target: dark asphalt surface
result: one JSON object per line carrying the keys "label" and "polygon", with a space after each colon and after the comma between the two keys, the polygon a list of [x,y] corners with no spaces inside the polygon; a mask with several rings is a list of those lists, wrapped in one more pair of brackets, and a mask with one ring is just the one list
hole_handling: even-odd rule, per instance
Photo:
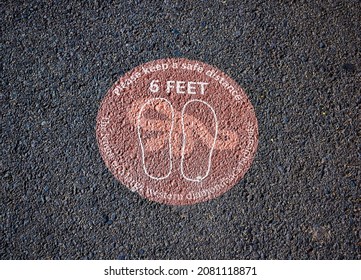
{"label": "dark asphalt surface", "polygon": [[[1,1],[1,55],[2,59],[0,109],[1,125],[0,188],[0,259],[272,259],[361,259],[361,253],[361,107],[360,79],[361,59],[361,1],[253,1],[103,1],[45,1]],[[259,145],[255,160],[243,180],[223,196],[208,202],[184,207],[174,207],[151,202],[130,191],[115,180],[105,166],[99,154],[95,136],[96,115],[102,99],[113,83],[128,70],[147,61],[168,57],[182,57],[203,61],[224,71],[243,87],[255,108],[259,124]]]}

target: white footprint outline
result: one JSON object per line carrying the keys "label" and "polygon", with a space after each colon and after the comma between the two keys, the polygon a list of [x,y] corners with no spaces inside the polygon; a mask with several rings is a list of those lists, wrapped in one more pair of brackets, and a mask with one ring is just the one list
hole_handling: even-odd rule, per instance
{"label": "white footprint outline", "polygon": [[[167,99],[163,98],[152,98],[147,101],[147,102],[143,104],[138,114],[137,123],[137,127],[138,139],[140,144],[142,156],[142,163],[143,169],[146,175],[155,180],[161,180],[165,179],[169,177],[172,171],[173,166],[172,159],[172,143],[171,145],[174,125],[174,109],[171,103]],[[162,177],[157,177],[150,175],[145,165],[145,151],[141,136],[141,130],[140,121],[142,114],[143,111],[146,106],[152,102],[158,100],[164,101],[170,106],[172,113],[172,119],[171,128],[169,134],[169,139],[168,143],[169,147],[169,170],[168,174]]]}
{"label": "white footprint outline", "polygon": [[[181,116],[181,120],[183,136],[182,146],[181,157],[181,173],[184,179],[194,182],[200,182],[206,178],[209,174],[211,169],[211,163],[213,151],[215,146],[218,134],[218,121],[215,110],[206,102],[202,100],[197,99],[194,99],[190,100],[183,106]],[[189,177],[186,176],[184,172],[184,160],[186,141],[186,135],[184,127],[184,113],[187,106],[193,102],[199,102],[204,104],[211,109],[212,112],[214,117],[215,123],[215,133],[213,142],[208,158],[208,166],[206,174],[202,177],[203,176],[198,176],[197,178],[193,179]]]}

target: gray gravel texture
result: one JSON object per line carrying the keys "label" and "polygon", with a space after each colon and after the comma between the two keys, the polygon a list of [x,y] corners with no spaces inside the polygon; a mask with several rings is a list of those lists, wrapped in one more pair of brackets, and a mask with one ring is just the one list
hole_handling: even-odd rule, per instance
{"label": "gray gravel texture", "polygon": [[[0,259],[361,259],[361,253],[361,116],[360,70],[361,66],[361,1],[253,1],[63,1],[1,1],[1,55],[2,61],[0,107],[1,126],[0,187]],[[95,136],[95,121],[100,102],[113,83],[128,70],[147,61],[168,57],[182,57],[203,61],[220,69],[237,81],[246,91],[255,108],[259,124],[259,147],[253,164],[243,180],[223,196],[208,202],[185,207],[162,205],[143,199],[120,184],[106,168],[99,154]]]}

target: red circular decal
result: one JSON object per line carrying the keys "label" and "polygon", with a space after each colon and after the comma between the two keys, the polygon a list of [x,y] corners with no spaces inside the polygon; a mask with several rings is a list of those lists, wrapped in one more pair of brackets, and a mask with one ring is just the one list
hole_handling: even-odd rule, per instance
{"label": "red circular decal", "polygon": [[142,196],[156,202],[174,205],[184,205],[207,201],[223,194],[238,182],[250,167],[257,148],[258,136],[258,126],[254,110],[243,89],[234,81],[220,70],[202,62],[177,58],[152,61],[136,67],[119,79],[107,93],[98,112],[96,132],[100,152],[108,168],[121,183]]}

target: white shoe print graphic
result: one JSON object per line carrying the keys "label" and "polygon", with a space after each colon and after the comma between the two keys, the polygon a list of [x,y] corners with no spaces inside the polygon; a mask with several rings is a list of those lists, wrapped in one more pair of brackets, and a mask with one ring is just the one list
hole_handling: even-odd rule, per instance
{"label": "white shoe print graphic", "polygon": [[[146,101],[139,110],[137,121],[137,128],[138,138],[141,150],[142,163],[143,169],[146,175],[155,180],[162,180],[168,178],[172,171],[172,136],[174,125],[174,110],[172,105],[166,98],[153,98]],[[157,162],[156,162],[152,159],[157,159]]]}
{"label": "white shoe print graphic", "polygon": [[[215,148],[218,134],[218,122],[215,110],[206,102],[202,100],[193,99],[187,102],[182,109],[181,118],[182,131],[183,135],[181,158],[181,173],[184,179],[194,182],[201,182],[211,173],[212,159],[212,155]],[[192,116],[192,106],[194,111],[202,112],[202,115],[208,116],[207,126],[203,124],[200,120]]]}
{"label": "white shoe print graphic", "polygon": [[179,170],[183,178],[188,181],[200,183],[204,180],[211,174],[212,164],[212,156],[215,150],[221,151],[232,150],[239,144],[239,137],[236,132],[228,129],[220,129],[216,113],[212,106],[203,100],[193,99],[185,103],[180,113],[174,109],[171,103],[166,98],[152,98],[139,100],[133,103],[132,107],[128,112],[129,121],[136,127],[141,154],[141,164],[145,174],[152,179],[157,180],[162,180],[168,178],[171,174],[174,167],[173,159],[179,159],[180,165]]}

